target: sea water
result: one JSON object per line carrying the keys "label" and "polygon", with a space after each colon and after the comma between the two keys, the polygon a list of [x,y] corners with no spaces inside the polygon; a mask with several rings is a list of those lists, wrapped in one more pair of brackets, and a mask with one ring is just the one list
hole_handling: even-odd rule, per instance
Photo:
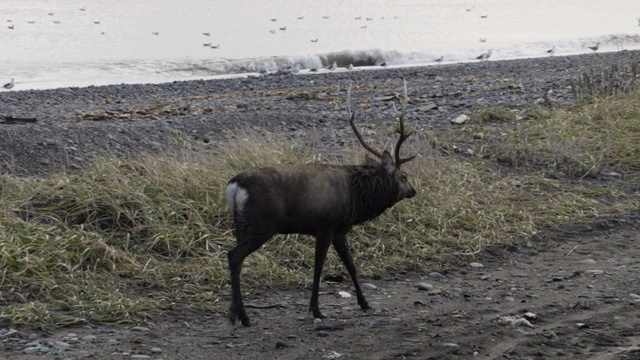
{"label": "sea water", "polygon": [[343,72],[351,64],[357,70],[374,69],[382,65],[394,67],[476,61],[478,56],[492,49],[489,60],[567,55],[594,52],[588,48],[598,45],[597,52],[640,49],[640,0],[275,0],[0,0],[0,83],[15,78],[15,90],[127,83],[150,83],[266,73],[294,69],[298,73],[325,72],[333,63]]}

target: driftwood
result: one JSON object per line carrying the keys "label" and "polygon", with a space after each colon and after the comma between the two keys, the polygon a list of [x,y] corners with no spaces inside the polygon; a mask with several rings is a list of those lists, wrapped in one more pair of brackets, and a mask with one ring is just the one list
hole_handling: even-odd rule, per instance
{"label": "driftwood", "polygon": [[35,123],[37,122],[37,118],[25,118],[21,117],[5,116],[0,116],[0,124],[12,124],[31,123]]}

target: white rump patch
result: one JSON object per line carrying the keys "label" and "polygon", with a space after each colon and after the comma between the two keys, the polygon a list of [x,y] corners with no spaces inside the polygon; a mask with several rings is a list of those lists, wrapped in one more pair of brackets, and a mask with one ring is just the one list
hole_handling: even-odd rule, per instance
{"label": "white rump patch", "polygon": [[237,183],[233,182],[228,185],[226,189],[228,204],[234,214],[236,212],[241,213],[246,202],[248,198],[248,194],[247,190],[243,188]]}

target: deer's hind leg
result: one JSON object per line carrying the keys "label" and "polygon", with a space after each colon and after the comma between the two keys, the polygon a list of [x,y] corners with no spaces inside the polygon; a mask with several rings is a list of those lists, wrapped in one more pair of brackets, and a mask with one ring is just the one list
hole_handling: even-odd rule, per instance
{"label": "deer's hind leg", "polygon": [[315,318],[326,318],[319,309],[319,284],[322,271],[328,250],[333,238],[333,233],[329,231],[317,235],[316,238],[315,250],[314,271],[312,294],[310,304],[310,310]]}
{"label": "deer's hind leg", "polygon": [[237,239],[236,246],[228,252],[228,259],[232,291],[232,301],[230,306],[228,315],[231,322],[235,323],[238,318],[244,326],[250,326],[250,320],[245,311],[243,305],[240,283],[240,273],[244,259],[259,248],[266,242],[276,233],[275,229],[269,228],[256,229],[243,227],[236,223],[236,235]]}

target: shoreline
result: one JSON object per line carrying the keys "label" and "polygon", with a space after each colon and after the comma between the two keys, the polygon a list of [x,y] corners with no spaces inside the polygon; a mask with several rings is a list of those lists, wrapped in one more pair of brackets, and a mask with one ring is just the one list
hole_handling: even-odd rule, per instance
{"label": "shoreline", "polygon": [[[342,145],[349,129],[344,104],[348,83],[354,83],[353,106],[366,105],[366,109],[359,112],[361,123],[377,127],[391,126],[396,115],[389,98],[402,93],[401,77],[407,80],[409,98],[407,121],[410,125],[430,131],[447,131],[452,118],[461,114],[469,114],[474,107],[500,105],[516,110],[541,102],[547,90],[552,90],[554,103],[567,104],[574,102],[568,83],[596,65],[607,69],[614,64],[626,66],[640,59],[640,51],[626,51],[512,60],[498,60],[419,67],[383,68],[370,71],[330,72],[307,75],[271,75],[259,77],[180,81],[156,84],[130,84],[0,92],[0,138],[6,139],[0,143],[0,172],[18,175],[40,175],[61,171],[78,172],[96,155],[127,157],[145,154],[172,154],[178,150],[209,151],[217,144],[233,139],[239,127],[285,133],[292,139],[308,142],[311,129],[316,135],[321,147],[331,149]],[[37,118],[34,124],[2,124],[2,117]]]}

